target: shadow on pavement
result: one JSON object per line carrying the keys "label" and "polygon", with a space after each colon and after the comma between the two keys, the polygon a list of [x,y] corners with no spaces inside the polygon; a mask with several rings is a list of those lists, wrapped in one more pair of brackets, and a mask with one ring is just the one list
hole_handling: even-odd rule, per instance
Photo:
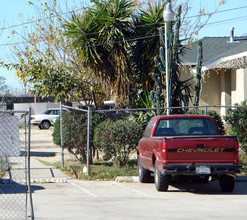
{"label": "shadow on pavement", "polygon": [[[43,152],[35,151],[31,151],[30,154],[30,156],[41,157],[54,157],[56,156],[56,152]],[[25,156],[26,154],[26,152],[25,151],[21,151],[20,156]]]}
{"label": "shadow on pavement", "polygon": [[[28,188],[27,185],[23,184],[20,184],[12,180],[6,179],[0,179],[0,195],[3,194],[24,194],[28,192]],[[31,185],[31,192],[33,193],[38,190],[42,190],[45,189],[44,187],[35,185]]]}
{"label": "shadow on pavement", "polygon": [[170,190],[168,189],[169,192],[188,192],[197,194],[201,194],[224,195],[247,195],[247,182],[236,182],[234,191],[229,193],[222,192],[220,188],[219,183],[218,181],[210,181],[207,183],[186,183],[188,182],[182,183],[176,183],[176,182],[169,184],[172,186],[178,189],[173,190]]}

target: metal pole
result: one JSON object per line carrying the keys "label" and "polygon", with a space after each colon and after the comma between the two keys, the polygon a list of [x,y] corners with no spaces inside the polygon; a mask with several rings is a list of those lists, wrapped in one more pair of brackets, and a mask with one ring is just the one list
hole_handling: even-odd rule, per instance
{"label": "metal pole", "polygon": [[205,108],[205,115],[207,115],[207,105]]}
{"label": "metal pole", "polygon": [[28,183],[28,189],[30,201],[31,215],[28,217],[31,217],[32,220],[34,220],[34,213],[32,197],[31,187],[31,183],[30,168],[30,149],[31,133],[31,109],[29,106],[29,112],[28,129],[28,149],[27,153],[28,161],[27,165]]}
{"label": "metal pole", "polygon": [[89,167],[90,153],[90,133],[91,117],[91,106],[89,106],[88,109],[88,122],[87,137],[87,176],[89,176],[90,171]]}
{"label": "metal pole", "polygon": [[165,55],[166,71],[166,91],[167,107],[167,115],[169,115],[169,94],[170,96],[169,91],[169,79],[168,64],[168,38],[167,34],[168,36],[167,27],[167,21],[165,21]]}
{"label": "metal pole", "polygon": [[62,114],[62,103],[60,100],[60,135],[61,151],[61,167],[64,168],[64,154],[63,139],[63,124],[62,119],[63,121]]}

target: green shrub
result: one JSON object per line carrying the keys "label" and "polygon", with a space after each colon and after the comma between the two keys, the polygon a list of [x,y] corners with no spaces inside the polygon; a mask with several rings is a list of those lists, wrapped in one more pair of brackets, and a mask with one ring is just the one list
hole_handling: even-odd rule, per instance
{"label": "green shrub", "polygon": [[61,142],[60,127],[60,115],[56,120],[54,124],[54,130],[52,134],[53,138],[53,143],[59,146],[61,146]]}
{"label": "green shrub", "polygon": [[113,121],[109,120],[105,120],[105,121],[101,123],[95,128],[94,133],[94,140],[93,140],[95,147],[104,153],[105,158],[109,160],[112,156],[119,167],[124,166],[128,161],[130,154],[135,150],[138,143],[142,135],[143,130],[141,125],[137,122],[126,120],[119,120]]}
{"label": "green shrub", "polygon": [[[87,163],[87,115],[88,114],[77,111],[70,111],[63,113],[63,146],[71,153],[80,161],[83,163]],[[56,119],[53,135],[53,142],[58,145],[60,145],[60,119],[59,117],[57,121]]]}
{"label": "green shrub", "polygon": [[231,125],[231,129],[237,137],[240,143],[242,149],[246,152],[247,152],[247,100],[235,105],[237,107],[246,107],[246,108],[239,108],[229,109],[225,118],[226,122],[230,124]]}
{"label": "green shrub", "polygon": [[[70,111],[63,113],[63,142],[64,148],[65,148],[71,153],[80,161],[83,163],[87,163],[87,135],[88,119],[88,115],[87,113],[75,110],[70,110]],[[53,142],[57,145],[61,145],[60,132],[60,116],[55,122],[54,126],[53,137]],[[105,120],[106,116],[97,114],[93,114],[92,120],[91,137],[93,136],[93,129],[95,125]],[[90,162],[92,162],[92,155],[94,152],[94,147],[91,141],[90,150],[91,153],[90,158]]]}

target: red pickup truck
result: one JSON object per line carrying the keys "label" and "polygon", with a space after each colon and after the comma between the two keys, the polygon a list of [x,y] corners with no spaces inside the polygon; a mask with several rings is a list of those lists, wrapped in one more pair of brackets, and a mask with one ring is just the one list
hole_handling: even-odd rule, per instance
{"label": "red pickup truck", "polygon": [[151,173],[154,172],[155,187],[159,191],[167,191],[170,181],[173,177],[184,176],[196,176],[202,180],[202,182],[207,182],[211,175],[211,180],[219,180],[220,185],[222,192],[231,192],[234,190],[236,174],[240,172],[241,167],[239,161],[239,145],[236,136],[225,136],[221,135],[217,125],[212,117],[203,115],[171,115],[169,116],[158,116],[151,119],[146,127],[142,138],[139,142],[137,150],[137,154],[139,170],[139,176],[140,182],[146,183],[151,181]]}

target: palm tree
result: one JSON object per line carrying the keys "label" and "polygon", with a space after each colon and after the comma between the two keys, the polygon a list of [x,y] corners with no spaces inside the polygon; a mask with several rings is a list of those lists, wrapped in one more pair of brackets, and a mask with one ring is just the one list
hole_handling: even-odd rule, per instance
{"label": "palm tree", "polygon": [[166,5],[159,1],[152,4],[148,2],[148,8],[145,10],[140,10],[138,14],[134,18],[134,23],[135,31],[134,35],[137,39],[135,44],[133,44],[133,59],[136,65],[136,70],[137,74],[136,76],[137,80],[142,86],[143,90],[149,91],[153,88],[154,82],[152,78],[152,73],[157,71],[154,62],[154,58],[159,52],[160,43],[159,34],[158,28],[164,26],[163,19],[163,11],[165,6]]}
{"label": "palm tree", "polygon": [[131,0],[94,0],[94,6],[85,10],[83,14],[73,14],[69,22],[65,23],[66,35],[71,37],[72,45],[81,61],[91,74],[95,75],[97,79],[101,81],[105,87],[110,87],[111,93],[117,97],[117,104],[122,105],[128,103],[129,95],[129,85],[130,81],[131,65],[128,53],[130,49],[130,45],[128,40],[131,36],[132,30],[131,17],[134,11],[134,2]]}

